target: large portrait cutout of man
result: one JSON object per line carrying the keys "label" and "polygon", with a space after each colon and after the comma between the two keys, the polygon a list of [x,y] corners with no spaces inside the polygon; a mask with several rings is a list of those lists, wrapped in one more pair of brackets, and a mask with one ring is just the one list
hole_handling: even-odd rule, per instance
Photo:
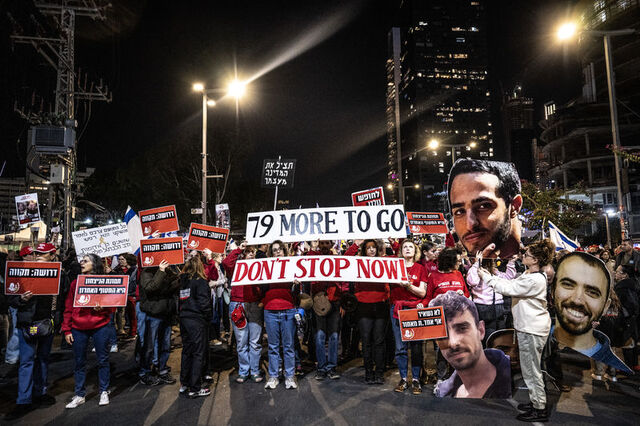
{"label": "large portrait cutout of man", "polygon": [[611,302],[610,294],[612,283],[612,277],[605,265],[601,260],[585,252],[573,252],[566,255],[559,261],[552,286],[553,298],[553,303],[556,313],[556,322],[553,329],[553,336],[561,347],[569,347],[589,357],[628,373],[633,373],[612,351],[608,337],[600,331],[593,328],[593,323],[598,321],[602,315],[608,308]]}
{"label": "large portrait cutout of man", "polygon": [[507,258],[517,253],[520,249],[521,227],[518,214],[522,206],[521,182],[517,171],[512,163],[463,158],[454,163],[450,172],[448,182],[448,198],[455,231],[468,253],[473,254],[479,251],[484,251],[484,257],[498,257]]}

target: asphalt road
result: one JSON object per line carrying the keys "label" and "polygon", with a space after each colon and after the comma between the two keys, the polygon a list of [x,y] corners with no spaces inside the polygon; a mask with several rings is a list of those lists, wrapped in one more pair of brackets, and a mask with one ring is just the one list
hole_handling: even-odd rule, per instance
{"label": "asphalt road", "polygon": [[[73,359],[70,351],[61,351],[56,338],[50,368],[50,392],[58,401],[52,406],[35,410],[13,424],[28,425],[182,425],[211,424],[348,425],[431,424],[447,425],[488,424],[515,424],[515,406],[519,402],[528,402],[526,389],[517,389],[513,400],[438,399],[432,396],[430,385],[425,386],[423,395],[399,394],[392,389],[400,378],[395,370],[387,372],[385,386],[369,386],[363,383],[364,372],[360,358],[339,367],[342,376],[339,380],[318,382],[313,377],[313,371],[300,378],[298,390],[285,390],[283,383],[274,391],[266,391],[261,383],[235,383],[234,358],[225,345],[212,348],[212,364],[216,369],[211,396],[193,400],[178,396],[179,384],[147,387],[138,383],[133,360],[133,342],[120,343],[120,352],[112,355],[111,404],[98,408],[96,355],[89,355],[88,394],[86,404],[72,410],[65,409],[64,405],[73,395]],[[552,407],[551,423],[612,425],[610,424],[640,424],[640,378],[623,379],[615,386],[591,383],[588,361],[571,355],[564,355],[565,377],[574,388],[568,394],[550,390],[547,396]],[[13,408],[17,385],[15,367],[4,365],[0,368],[0,374],[9,381],[0,387],[0,412],[2,416]],[[180,348],[172,352],[169,362],[175,376],[179,373]],[[0,424],[8,424],[0,418]]]}

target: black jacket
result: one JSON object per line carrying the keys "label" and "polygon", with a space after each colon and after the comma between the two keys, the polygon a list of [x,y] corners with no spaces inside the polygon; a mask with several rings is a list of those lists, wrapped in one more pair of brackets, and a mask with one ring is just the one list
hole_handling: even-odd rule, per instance
{"label": "black jacket", "polygon": [[144,268],[141,274],[139,290],[140,302],[140,309],[144,312],[153,317],[169,319],[176,313],[176,301],[177,291],[179,284],[176,279],[176,274],[170,266],[164,272],[156,267],[154,268]]}
{"label": "black jacket", "polygon": [[211,291],[207,281],[201,278],[190,278],[182,273],[177,280],[180,284],[179,301],[179,312],[180,318],[200,319],[207,322],[211,320],[213,312],[212,306]]}
{"label": "black jacket", "polygon": [[27,301],[23,301],[19,295],[8,296],[10,306],[11,306],[17,309],[17,327],[22,328],[28,327],[36,321],[44,319],[53,319],[52,308],[52,301],[55,296],[47,295],[37,295],[32,297]]}
{"label": "black jacket", "polygon": [[[637,275],[640,274],[640,252],[634,249],[633,248],[631,256],[627,264],[633,267]],[[625,254],[624,252],[620,252],[615,259],[615,270],[623,263],[623,259]]]}

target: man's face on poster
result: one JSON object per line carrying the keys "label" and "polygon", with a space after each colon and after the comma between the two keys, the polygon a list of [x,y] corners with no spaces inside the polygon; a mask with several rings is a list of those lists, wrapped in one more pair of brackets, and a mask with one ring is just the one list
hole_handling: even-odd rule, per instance
{"label": "man's face on poster", "polygon": [[476,325],[474,317],[469,310],[464,310],[453,318],[447,321],[448,338],[437,340],[437,343],[445,359],[458,371],[473,368],[479,359],[483,351],[482,342],[485,332],[484,323],[482,320]]}
{"label": "man's face on poster", "polygon": [[495,242],[497,251],[506,243],[513,234],[519,242],[520,236],[514,234],[519,233],[517,226],[513,226],[512,222],[521,205],[522,200],[519,194],[508,206],[499,195],[497,190],[500,183],[498,177],[492,174],[483,172],[474,172],[457,175],[451,184],[450,201],[455,231],[469,253],[475,253],[482,250],[490,244]]}
{"label": "man's face on poster", "polygon": [[600,267],[590,265],[579,257],[575,256],[565,260],[560,266],[556,274],[556,282],[553,295],[554,305],[560,325],[567,332],[573,335],[581,335],[591,330],[593,322],[598,320],[606,308],[608,300],[607,288],[608,278]]}
{"label": "man's face on poster", "polygon": [[493,339],[490,346],[492,348],[498,349],[510,357],[511,367],[514,369],[519,369],[519,350],[517,341],[515,339],[515,332],[511,332],[509,333],[505,333],[498,336]]}

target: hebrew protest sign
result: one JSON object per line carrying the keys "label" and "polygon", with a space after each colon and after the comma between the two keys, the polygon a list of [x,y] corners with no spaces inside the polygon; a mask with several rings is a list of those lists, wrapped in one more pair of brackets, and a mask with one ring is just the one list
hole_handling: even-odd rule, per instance
{"label": "hebrew protest sign", "polygon": [[411,341],[435,339],[439,339],[448,337],[444,314],[443,310],[441,306],[427,308],[400,310],[398,312],[402,341]]}
{"label": "hebrew protest sign", "polygon": [[352,193],[351,195],[352,201],[353,206],[363,206],[384,205],[384,192],[382,187],[374,188]]}
{"label": "hebrew protest sign", "polygon": [[60,262],[37,262],[7,261],[5,271],[5,284],[4,289],[5,295],[18,295],[30,291],[35,295],[57,295],[59,291],[61,264]]}
{"label": "hebrew protest sign", "polygon": [[168,238],[161,238],[144,240],[140,240],[140,253],[143,267],[147,267],[158,266],[164,259],[171,264],[180,264],[184,263],[183,241],[183,237],[170,237]]}
{"label": "hebrew protest sign", "polygon": [[123,275],[78,275],[77,280],[73,307],[93,307],[97,306],[104,307],[122,307],[127,305],[127,294],[128,290],[129,276]]}
{"label": "hebrew protest sign", "polygon": [[409,231],[413,234],[447,234],[448,232],[446,222],[442,213],[432,212],[434,213],[424,212],[406,212],[407,224],[409,227]]}
{"label": "hebrew protest sign", "polygon": [[294,176],[296,163],[295,159],[279,159],[265,159],[263,163],[262,176],[261,181],[262,187],[269,188],[281,187],[286,188],[293,188],[294,184]]}
{"label": "hebrew protest sign", "polygon": [[187,249],[192,250],[199,250],[201,251],[207,248],[215,253],[224,253],[229,232],[228,229],[201,224],[191,223],[188,236]]}
{"label": "hebrew protest sign", "polygon": [[164,233],[178,231],[179,227],[175,205],[168,206],[139,211],[139,214],[143,235],[148,236],[156,232]]}
{"label": "hebrew protest sign", "polygon": [[338,281],[382,283],[400,283],[408,280],[404,259],[393,257],[365,257],[343,256],[301,256],[299,257],[278,257],[237,261],[232,280],[232,285],[240,285],[263,284],[279,282],[306,281]]}
{"label": "hebrew protest sign", "polygon": [[383,238],[406,238],[406,233],[404,209],[403,205],[388,205],[384,206],[367,206],[305,209],[249,213],[247,217],[246,239],[248,244],[257,244],[270,243],[276,240],[287,242],[322,239],[329,240]]}
{"label": "hebrew protest sign", "polygon": [[92,253],[102,257],[107,257],[119,254],[133,252],[126,223],[117,223],[115,224],[72,232],[72,236],[78,259],[81,259],[84,255]]}

